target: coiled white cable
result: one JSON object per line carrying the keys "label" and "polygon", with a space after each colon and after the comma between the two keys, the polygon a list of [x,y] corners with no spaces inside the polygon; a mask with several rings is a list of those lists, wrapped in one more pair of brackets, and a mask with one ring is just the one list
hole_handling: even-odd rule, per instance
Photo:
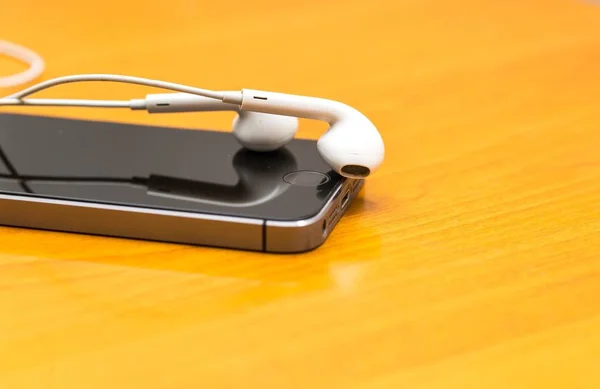
{"label": "coiled white cable", "polygon": [[28,69],[20,73],[2,77],[0,77],[0,88],[8,88],[28,83],[41,75],[45,67],[44,61],[41,56],[31,50],[11,42],[0,40],[0,55],[4,55],[23,62],[29,65]]}

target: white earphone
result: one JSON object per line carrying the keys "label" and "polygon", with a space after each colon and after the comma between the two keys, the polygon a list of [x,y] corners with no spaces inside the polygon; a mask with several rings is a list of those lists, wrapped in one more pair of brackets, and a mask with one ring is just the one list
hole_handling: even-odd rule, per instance
{"label": "white earphone", "polygon": [[[280,148],[293,138],[297,130],[297,117],[325,121],[331,126],[328,130],[316,143],[321,156],[337,174],[351,178],[362,179],[372,174],[382,163],[384,156],[384,146],[383,141],[377,129],[367,117],[355,109],[340,102],[319,98],[247,89],[239,91],[212,91],[173,83],[130,76],[103,74],[89,74],[60,77],[43,82],[1,99],[0,105],[67,106],[87,107],[128,108],[134,110],[143,110],[152,113],[229,110],[239,112],[233,124],[235,136],[244,147],[256,151],[271,151]],[[57,85],[84,81],[109,81],[136,84],[172,90],[181,93],[148,94],[145,99],[121,100],[25,99],[29,95]]]}
{"label": "white earphone", "polygon": [[360,112],[344,104],[325,99],[245,89],[240,92],[222,92],[221,100],[182,93],[156,94],[147,95],[146,99],[132,100],[130,107],[137,110],[145,110],[150,113],[202,111],[225,109],[238,110],[241,118],[234,121],[234,133],[242,145],[253,150],[265,151],[279,148],[291,140],[296,133],[298,117],[325,121],[330,124],[330,129],[319,139],[317,146],[323,159],[339,174],[353,178],[365,178],[378,168],[384,158],[384,146],[381,136],[373,124]]}

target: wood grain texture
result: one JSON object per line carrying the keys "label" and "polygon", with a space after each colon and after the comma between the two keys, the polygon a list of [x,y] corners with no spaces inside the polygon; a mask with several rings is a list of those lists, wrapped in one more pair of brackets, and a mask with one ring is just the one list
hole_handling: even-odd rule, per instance
{"label": "wood grain texture", "polygon": [[[366,113],[380,129],[387,145],[387,160],[324,246],[307,255],[282,256],[6,228],[0,229],[0,389],[8,388],[445,388],[597,388],[600,384],[600,49],[600,7],[592,1],[565,0],[445,1],[423,0],[234,1],[144,0],[88,2],[28,0],[1,4],[2,37],[36,49],[48,60],[45,78],[82,72],[112,72],[157,78],[217,89],[260,88],[340,99]],[[150,116],[138,112],[42,108],[40,114],[153,124],[229,130],[232,117],[227,113]],[[38,96],[133,98],[149,92],[142,87],[90,84],[59,87]],[[325,127],[318,123],[303,120],[300,137],[317,138]],[[16,64],[0,60],[1,72],[17,69]]]}

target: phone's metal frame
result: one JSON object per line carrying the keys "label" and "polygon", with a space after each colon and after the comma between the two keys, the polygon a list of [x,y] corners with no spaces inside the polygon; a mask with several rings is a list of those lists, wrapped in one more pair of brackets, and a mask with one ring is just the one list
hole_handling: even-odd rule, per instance
{"label": "phone's metal frame", "polygon": [[86,201],[62,200],[48,198],[7,194],[0,194],[0,225],[125,238],[139,239],[277,253],[296,253],[308,251],[319,247],[326,239],[364,184],[363,180],[343,179],[319,213],[305,220],[283,221],[247,218],[179,211],[163,210],[142,207],[111,205]]}

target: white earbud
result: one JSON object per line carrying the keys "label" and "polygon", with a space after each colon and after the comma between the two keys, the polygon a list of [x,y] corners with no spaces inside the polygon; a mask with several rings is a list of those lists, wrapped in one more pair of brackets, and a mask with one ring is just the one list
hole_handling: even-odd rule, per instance
{"label": "white earbud", "polygon": [[298,128],[298,118],[291,116],[276,115],[258,112],[241,111],[238,105],[225,103],[219,100],[205,97],[181,93],[172,93],[168,94],[148,94],[145,100],[135,100],[136,104],[132,104],[132,109],[144,109],[149,113],[198,112],[223,111],[233,111],[237,112],[232,125],[234,135],[240,144],[249,150],[258,151],[271,151],[281,148],[295,136]]}
{"label": "white earbud", "polygon": [[[384,143],[377,129],[367,117],[357,110],[343,103],[326,99],[247,89],[240,91],[215,91],[162,81],[129,76],[105,74],[89,74],[60,77],[40,83],[0,100],[0,105],[68,106],[91,107],[128,108],[135,110],[146,110],[150,113],[222,110],[234,110],[239,113],[239,117],[234,123],[235,133],[240,143],[254,150],[273,150],[290,140],[296,132],[296,118],[305,118],[326,121],[331,127],[317,142],[318,150],[325,161],[340,175],[352,178],[364,178],[372,174],[382,163],[385,152]],[[157,87],[184,93],[174,93],[150,95],[145,99],[122,100],[27,99],[24,98],[37,92],[57,85],[83,81],[111,81]]]}
{"label": "white earbud", "polygon": [[[330,124],[329,130],[319,139],[317,146],[323,159],[337,172],[344,176],[352,178],[365,178],[378,168],[383,161],[385,150],[383,141],[377,129],[369,119],[357,110],[340,102],[319,98],[245,89],[241,92],[241,101],[240,105],[242,110],[322,120]],[[223,101],[228,102],[239,102],[239,95],[232,95],[226,94]]]}
{"label": "white earbud", "polygon": [[233,121],[233,132],[237,140],[246,148],[253,151],[272,151],[281,148],[294,138],[298,128],[298,119],[293,117],[253,112],[240,111]]}

